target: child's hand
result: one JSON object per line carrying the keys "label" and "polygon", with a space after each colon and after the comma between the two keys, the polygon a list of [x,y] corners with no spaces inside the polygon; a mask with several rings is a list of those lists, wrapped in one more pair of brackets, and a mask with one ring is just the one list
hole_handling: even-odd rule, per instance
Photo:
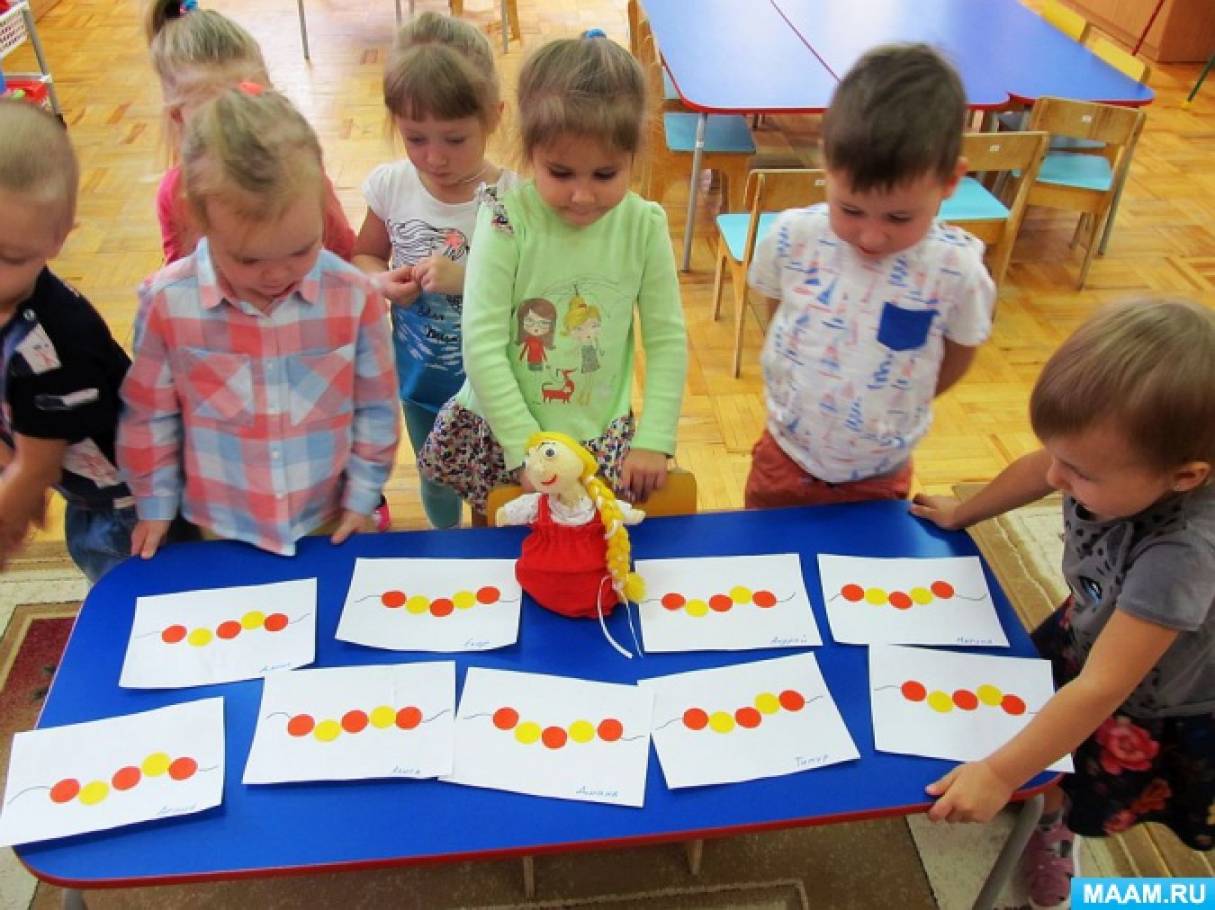
{"label": "child's hand", "polygon": [[931,821],[968,822],[987,822],[1007,804],[1015,790],[1001,779],[984,760],[959,765],[943,777],[926,787],[926,793],[938,799],[927,815]]}
{"label": "child's hand", "polygon": [[625,458],[621,478],[622,492],[627,492],[631,497],[634,504],[642,503],[651,494],[662,487],[666,483],[668,457],[666,453],[649,450],[633,448]]}
{"label": "child's hand", "polygon": [[457,295],[463,292],[464,277],[465,271],[463,266],[459,265],[444,255],[435,254],[415,263],[413,274],[414,279],[424,292]]}
{"label": "child's hand", "polygon": [[910,514],[929,521],[946,530],[957,530],[965,526],[957,517],[958,508],[961,504],[959,500],[953,497],[936,495],[916,494],[909,509]]}
{"label": "child's hand", "polygon": [[365,529],[369,520],[369,516],[349,510],[343,510],[337,526],[331,537],[331,544],[339,545],[346,541],[351,535]]}
{"label": "child's hand", "polygon": [[420,289],[415,276],[414,267],[410,266],[403,266],[371,276],[371,280],[374,287],[393,304],[398,306],[407,307],[413,303],[419,295]]}
{"label": "child's hand", "polygon": [[169,530],[171,522],[166,520],[139,520],[132,531],[131,554],[148,560],[153,556],[163,542]]}

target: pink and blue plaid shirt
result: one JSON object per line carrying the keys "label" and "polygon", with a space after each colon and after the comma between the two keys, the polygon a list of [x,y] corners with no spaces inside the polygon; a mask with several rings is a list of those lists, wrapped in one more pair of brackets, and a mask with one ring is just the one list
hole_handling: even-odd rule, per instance
{"label": "pink and blue plaid shirt", "polygon": [[178,513],[222,537],[243,540],[279,554],[293,555],[295,541],[344,510],[371,514],[393,465],[399,436],[395,370],[383,302],[358,271],[324,250],[299,289],[264,313],[246,302],[231,300],[219,282],[204,239],[193,254],[158,272],[142,285],[135,329],[135,356],[121,391],[125,407],[119,427],[118,459],[144,520],[171,520]]}

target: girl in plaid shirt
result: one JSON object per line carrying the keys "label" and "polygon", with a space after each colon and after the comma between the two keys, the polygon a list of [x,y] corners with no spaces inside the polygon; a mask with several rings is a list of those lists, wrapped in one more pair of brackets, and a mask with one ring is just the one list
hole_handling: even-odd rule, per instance
{"label": "girl in plaid shirt", "polygon": [[320,146],[310,126],[283,96],[244,82],[201,108],[189,121],[181,158],[186,199],[204,235],[193,252],[150,278],[140,289],[133,364],[121,391],[125,406],[119,429],[118,460],[136,498],[140,520],[132,536],[132,552],[150,558],[176,512],[218,536],[243,540],[279,554],[292,555],[296,539],[334,521],[333,543],[341,543],[372,514],[393,464],[398,437],[394,366],[381,298],[364,275],[322,248],[324,184]]}

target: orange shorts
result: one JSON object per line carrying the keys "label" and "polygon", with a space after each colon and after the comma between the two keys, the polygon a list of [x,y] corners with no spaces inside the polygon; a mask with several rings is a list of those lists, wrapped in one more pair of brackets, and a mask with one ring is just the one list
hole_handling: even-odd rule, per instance
{"label": "orange shorts", "polygon": [[913,471],[910,459],[893,472],[852,482],[834,483],[823,481],[806,472],[783,451],[766,429],[752,450],[752,462],[745,489],[745,508],[771,508],[801,505],[821,505],[863,501],[907,498]]}

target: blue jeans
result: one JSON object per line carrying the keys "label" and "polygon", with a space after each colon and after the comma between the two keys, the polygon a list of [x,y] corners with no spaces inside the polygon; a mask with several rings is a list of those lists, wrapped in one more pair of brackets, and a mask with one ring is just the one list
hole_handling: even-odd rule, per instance
{"label": "blue jeans", "polygon": [[[458,494],[445,485],[422,477],[420,489],[422,505],[432,526],[438,529],[452,528],[458,525],[461,517],[462,501]],[[436,421],[437,413],[405,400],[403,406],[406,427],[415,455],[420,450]]]}
{"label": "blue jeans", "polygon": [[[68,550],[73,560],[93,585],[107,572],[130,556],[132,532],[138,520],[134,506],[116,509],[104,506],[91,506],[69,500],[65,514],[65,538]],[[193,526],[179,517],[170,527],[166,542],[173,542],[199,539],[198,530]]]}

